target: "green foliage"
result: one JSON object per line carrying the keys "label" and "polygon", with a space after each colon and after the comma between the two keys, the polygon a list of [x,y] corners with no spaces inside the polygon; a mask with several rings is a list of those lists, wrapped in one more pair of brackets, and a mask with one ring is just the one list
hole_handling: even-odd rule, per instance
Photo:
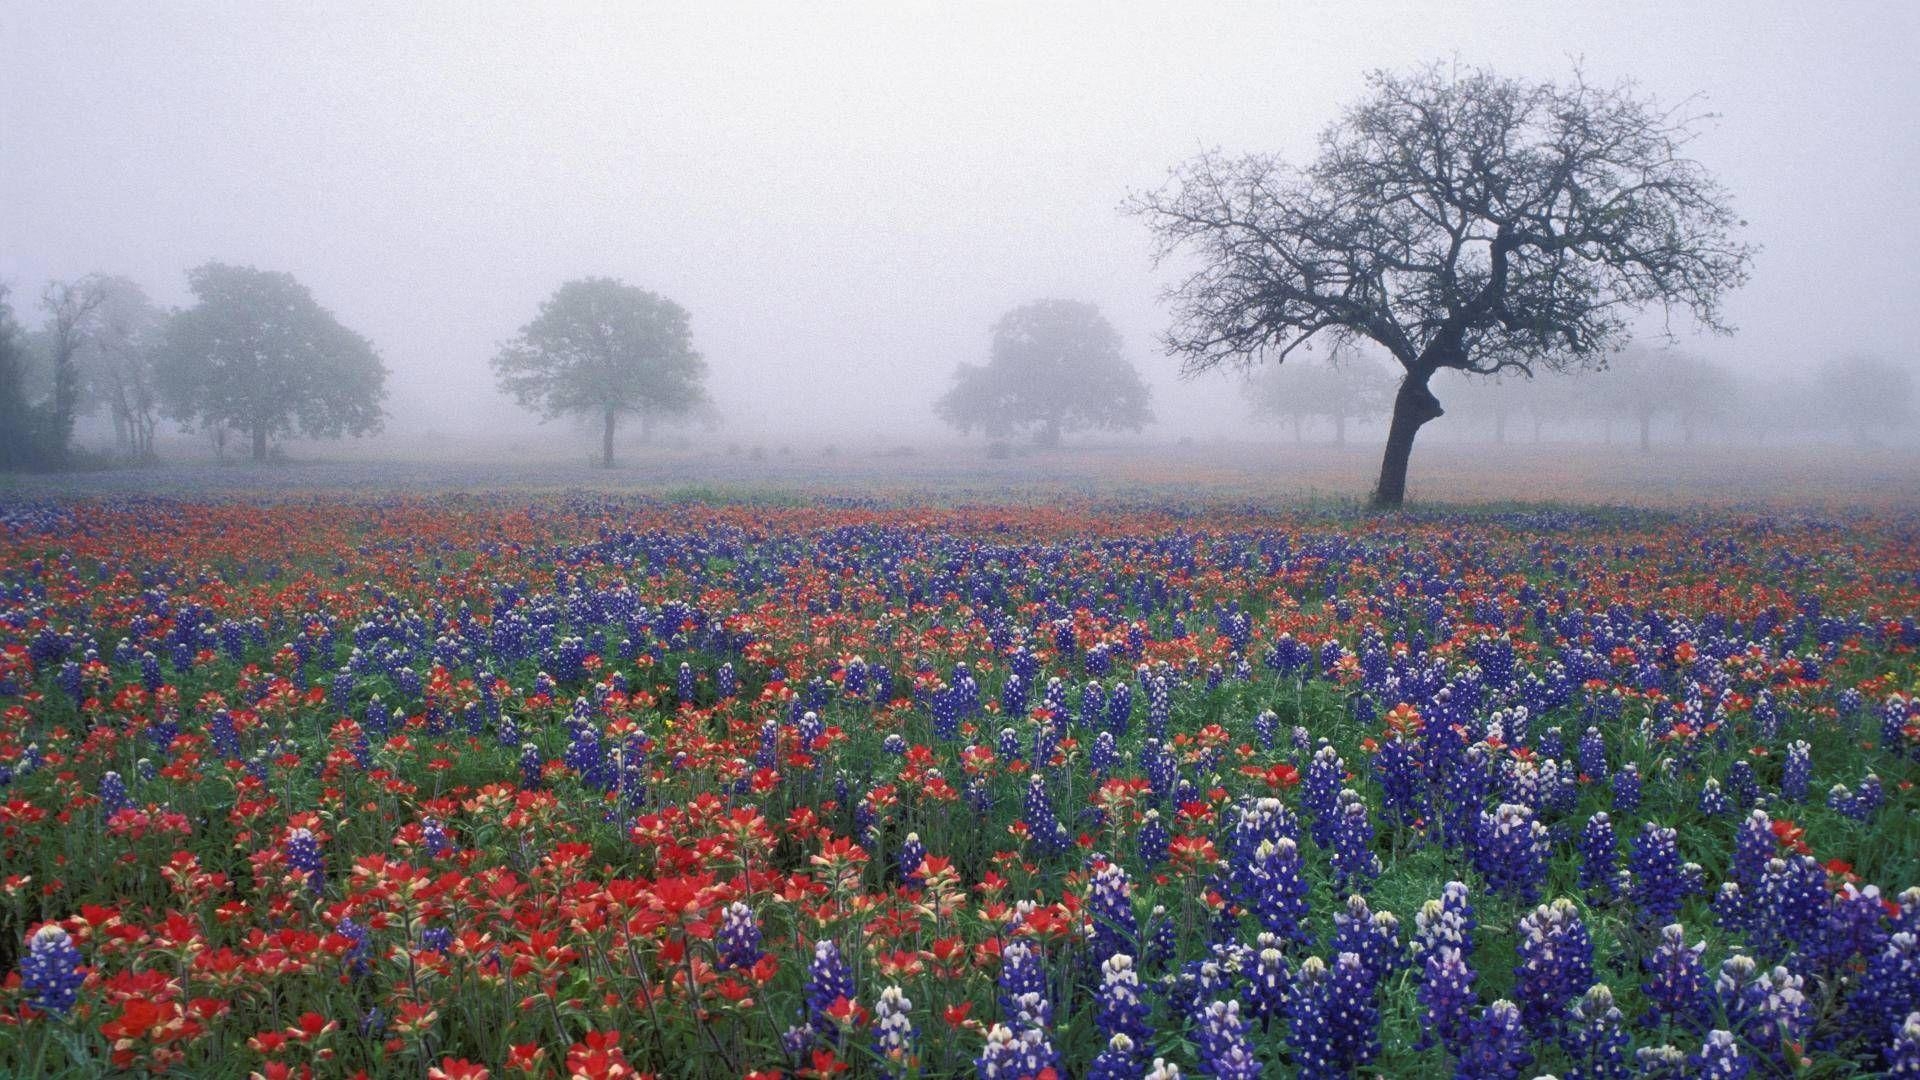
{"label": "green foliage", "polygon": [[358,436],[380,430],[387,371],[371,342],[340,324],[292,275],[212,262],[188,272],[197,304],[170,319],[154,367],[155,382],[167,414],[209,428],[224,426],[249,433],[255,460],[266,458],[268,440],[298,433],[310,437]]}

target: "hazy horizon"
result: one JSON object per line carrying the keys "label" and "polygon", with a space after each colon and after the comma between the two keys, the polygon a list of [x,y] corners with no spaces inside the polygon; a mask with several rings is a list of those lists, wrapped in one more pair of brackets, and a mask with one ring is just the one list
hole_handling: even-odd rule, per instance
{"label": "hazy horizon", "polygon": [[1633,81],[1664,102],[1717,113],[1692,150],[1728,187],[1760,252],[1751,283],[1728,298],[1733,338],[1681,336],[1686,347],[1728,365],[1776,372],[1848,347],[1913,365],[1900,316],[1920,288],[1912,247],[1920,217],[1910,197],[1920,86],[1906,66],[1920,13],[1890,5],[1713,4],[1543,5],[1516,19],[1503,4],[1301,6],[1289,11],[1155,5],[774,7],[722,5],[672,11],[617,6],[340,8],[14,4],[0,18],[0,276],[29,324],[42,283],[98,270],[131,276],[161,305],[186,304],[185,270],[211,259],[291,272],[347,325],[373,340],[389,367],[388,432],[526,435],[536,422],[495,391],[488,360],[562,280],[614,275],[685,305],[730,437],[908,438],[935,428],[930,406],[958,363],[984,360],[992,320],[1030,298],[1061,296],[1099,304],[1155,392],[1156,438],[1254,431],[1228,374],[1182,384],[1154,340],[1167,321],[1146,227],[1117,210],[1129,191],[1158,186],[1167,169],[1205,147],[1309,159],[1317,133],[1360,95],[1367,70],[1451,61],[1531,78],[1567,77],[1576,59],[1595,82]]}

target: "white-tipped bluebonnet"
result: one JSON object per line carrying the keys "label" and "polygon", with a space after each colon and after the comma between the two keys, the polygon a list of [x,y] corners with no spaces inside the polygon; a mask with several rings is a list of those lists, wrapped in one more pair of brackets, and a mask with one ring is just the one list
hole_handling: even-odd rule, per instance
{"label": "white-tipped bluebonnet", "polygon": [[1519,922],[1514,991],[1528,1027],[1538,1030],[1557,1031],[1568,1001],[1593,984],[1593,948],[1591,938],[1574,904],[1564,897],[1538,907]]}
{"label": "white-tipped bluebonnet", "polygon": [[21,988],[31,1006],[41,1012],[63,1015],[71,1009],[85,980],[82,954],[65,929],[47,923],[30,935],[19,969]]}

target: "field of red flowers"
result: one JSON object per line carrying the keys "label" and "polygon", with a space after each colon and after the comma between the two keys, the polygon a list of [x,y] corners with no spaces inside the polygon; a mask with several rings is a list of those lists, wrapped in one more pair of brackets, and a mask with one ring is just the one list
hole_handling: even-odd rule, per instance
{"label": "field of red flowers", "polygon": [[1090,1077],[1432,1075],[1577,1078],[1920,1075],[1920,704],[1920,523],[1911,518],[1620,511],[1427,511],[1395,517],[1160,507],[970,508],[673,504],[639,497],[446,496],[203,501],[127,498],[0,507],[0,1075],[572,1077]]}

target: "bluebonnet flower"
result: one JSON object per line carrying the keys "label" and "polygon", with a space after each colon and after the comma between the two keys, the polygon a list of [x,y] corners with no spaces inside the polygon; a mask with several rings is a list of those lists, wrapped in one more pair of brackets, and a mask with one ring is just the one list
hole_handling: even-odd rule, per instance
{"label": "bluebonnet flower", "polygon": [[1155,810],[1150,809],[1145,812],[1136,840],[1136,851],[1141,862],[1149,868],[1158,866],[1166,861],[1170,848],[1171,836]]}
{"label": "bluebonnet flower", "polygon": [[1641,802],[1643,782],[1636,764],[1628,763],[1615,772],[1612,779],[1613,797],[1613,808],[1617,813],[1629,814],[1638,809]]}
{"label": "bluebonnet flower", "polygon": [[1920,1011],[1909,1014],[1897,1028],[1884,1053],[1887,1068],[1885,1076],[1902,1080],[1912,1080],[1920,1077]]}
{"label": "bluebonnet flower", "polygon": [[724,910],[721,924],[715,936],[715,943],[718,954],[717,966],[720,970],[752,968],[761,958],[761,931],[753,912],[744,902],[735,901]]}
{"label": "bluebonnet flower", "polygon": [[1012,941],[1005,946],[1001,955],[1002,965],[998,982],[1000,1003],[1003,1014],[1011,1021],[1025,1013],[1029,1023],[1015,1026],[1048,1027],[1051,1021],[1051,1004],[1047,999],[1047,974],[1041,955],[1026,941]]}
{"label": "bluebonnet flower", "polygon": [[1370,850],[1374,836],[1366,802],[1350,787],[1339,792],[1333,814],[1333,826],[1330,839],[1336,891],[1343,892],[1367,887],[1381,871],[1380,859]]}
{"label": "bluebonnet flower", "polygon": [[1477,920],[1470,900],[1467,884],[1451,880],[1443,888],[1441,898],[1427,900],[1415,917],[1416,961],[1423,964],[1443,948],[1450,947],[1458,950],[1463,960],[1471,960],[1474,950],[1473,932],[1477,927]]}
{"label": "bluebonnet flower", "polygon": [[1417,993],[1419,1002],[1427,1009],[1427,1021],[1422,1027],[1418,1048],[1425,1049],[1437,1043],[1453,1055],[1458,1055],[1465,1037],[1472,1007],[1477,1000],[1473,987],[1476,975],[1457,947],[1443,944],[1426,956],[1422,983]]}
{"label": "bluebonnet flower", "polygon": [[1751,916],[1747,927],[1749,940],[1761,954],[1771,957],[1783,956],[1802,943],[1813,943],[1823,923],[1828,895],[1826,869],[1808,854],[1768,859],[1751,902]]}
{"label": "bluebonnet flower", "polygon": [[1642,987],[1649,1001],[1649,1024],[1669,1024],[1685,1030],[1696,1031],[1705,1028],[1711,1003],[1702,956],[1706,947],[1703,941],[1690,946],[1685,942],[1685,927],[1676,923],[1662,928],[1660,942],[1642,962],[1649,979]]}
{"label": "bluebonnet flower", "polygon": [[1569,1008],[1567,1025],[1561,1041],[1570,1062],[1566,1080],[1626,1080],[1635,1072],[1626,1059],[1629,1040],[1624,1029],[1624,1018],[1609,987],[1597,983]]}
{"label": "bluebonnet flower", "polygon": [[928,851],[916,832],[909,832],[902,842],[898,854],[898,863],[901,881],[905,887],[916,890],[924,887],[924,877],[920,870]]}
{"label": "bluebonnet flower", "polygon": [[1582,735],[1578,745],[1577,756],[1579,773],[1597,782],[1609,775],[1606,744],[1599,728],[1590,725]]}
{"label": "bluebonnet flower", "polygon": [[1749,957],[1737,954],[1723,963],[1714,989],[1731,1030],[1764,1055],[1780,1074],[1795,1072],[1799,1066],[1799,1047],[1812,1026],[1812,1007],[1804,992],[1804,980],[1781,965],[1764,971]]}
{"label": "bluebonnet flower", "polygon": [[1044,1031],[1037,1028],[1028,1028],[1016,1033],[1005,1024],[995,1024],[988,1032],[980,1057],[974,1060],[978,1080],[1016,1080],[1038,1077],[1048,1069],[1058,1070],[1059,1056]]}
{"label": "bluebonnet flower", "polygon": [[1142,1072],[1138,1045],[1126,1034],[1115,1033],[1109,1039],[1107,1045],[1091,1062],[1085,1075],[1088,1080],[1138,1080]]}
{"label": "bluebonnet flower", "polygon": [[1718,817],[1727,813],[1731,807],[1718,779],[1710,777],[1705,781],[1696,807],[1703,816]]}
{"label": "bluebonnet flower", "polygon": [[1534,902],[1546,877],[1550,849],[1548,829],[1534,817],[1533,809],[1521,804],[1503,803],[1495,812],[1481,812],[1473,862],[1492,890],[1518,903]]}
{"label": "bluebonnet flower", "polygon": [[1315,844],[1324,849],[1330,846],[1335,828],[1335,817],[1346,772],[1346,766],[1334,748],[1323,740],[1309,764],[1302,787],[1302,802],[1314,817],[1311,834]]}
{"label": "bluebonnet flower", "polygon": [[1046,855],[1060,856],[1073,848],[1074,839],[1055,814],[1052,801],[1043,775],[1032,775],[1029,779],[1024,806],[1024,819],[1038,851]]}
{"label": "bluebonnet flower", "polygon": [[837,1002],[853,1002],[857,996],[852,969],[843,958],[836,942],[829,940],[822,940],[815,943],[813,956],[804,986],[807,997],[807,1024],[817,1032],[834,1030],[836,1022],[830,1011]]}
{"label": "bluebonnet flower", "polygon": [[1514,991],[1528,1026],[1536,1030],[1557,1031],[1568,1001],[1593,983],[1593,948],[1591,938],[1572,901],[1562,898],[1538,907],[1519,922]]}
{"label": "bluebonnet flower", "polygon": [[1521,1017],[1521,1012],[1512,1002],[1502,999],[1494,1002],[1471,1022],[1458,1054],[1456,1077],[1468,1080],[1519,1080],[1522,1070],[1534,1060],[1528,1048],[1530,1037]]}
{"label": "bluebonnet flower", "polygon": [[1694,1065],[1684,1051],[1670,1044],[1653,1045],[1637,1048],[1634,1055],[1636,1066],[1634,1074],[1637,1080],[1695,1080]]}
{"label": "bluebonnet flower", "polygon": [[452,850],[452,845],[442,821],[430,816],[423,819],[422,826],[423,844],[428,855],[433,858],[442,857]]}
{"label": "bluebonnet flower", "polygon": [[110,818],[120,811],[132,808],[134,804],[123,779],[117,771],[109,770],[103,774],[100,782],[98,795],[101,805],[103,817]]}
{"label": "bluebonnet flower", "polygon": [[1284,1019],[1293,975],[1282,950],[1285,942],[1275,934],[1263,933],[1258,936],[1252,966],[1242,971],[1247,983],[1245,996],[1251,1017],[1260,1021],[1264,1028],[1270,1028],[1275,1019]]}
{"label": "bluebonnet flower", "polygon": [[1345,911],[1334,913],[1335,931],[1330,948],[1334,955],[1351,952],[1359,956],[1365,968],[1378,985],[1402,965],[1404,958],[1397,917],[1389,911],[1372,912],[1363,896],[1356,894],[1349,896]]}
{"label": "bluebonnet flower", "polygon": [[82,954],[65,930],[55,925],[42,925],[28,939],[28,946],[20,961],[21,988],[34,1008],[45,1013],[64,1015],[73,1007],[85,978]]}
{"label": "bluebonnet flower", "polygon": [[1221,1080],[1253,1080],[1260,1075],[1261,1067],[1246,1036],[1245,1026],[1239,1015],[1239,1002],[1230,1000],[1210,1002],[1198,1018],[1197,1037],[1200,1061],[1210,1075]]}
{"label": "bluebonnet flower", "polygon": [[1376,986],[1357,954],[1341,954],[1331,967],[1317,957],[1309,957],[1299,966],[1289,1004],[1290,1023],[1289,1038],[1302,1080],[1330,1080],[1348,1075],[1352,1069],[1371,1061],[1378,1051],[1378,1009],[1374,999]]}
{"label": "bluebonnet flower", "polygon": [[912,1053],[916,1035],[910,1016],[913,1003],[896,984],[884,988],[876,1001],[872,1031],[872,1050],[882,1062],[882,1069],[887,1075],[902,1076],[912,1067]]}
{"label": "bluebonnet flower", "polygon": [[1125,871],[1116,863],[1104,863],[1096,868],[1091,875],[1088,902],[1094,960],[1101,961],[1118,954],[1134,955],[1139,945],[1139,927],[1132,903],[1132,886]]}
{"label": "bluebonnet flower", "polygon": [[1690,888],[1678,852],[1676,831],[1647,822],[1640,834],[1633,838],[1629,860],[1630,880],[1629,895],[1647,920],[1657,925],[1670,924],[1678,914]]}
{"label": "bluebonnet flower", "polygon": [[1594,900],[1611,900],[1616,883],[1617,840],[1614,828],[1606,812],[1600,810],[1591,816],[1579,835],[1576,845],[1580,858],[1578,882],[1579,888]]}
{"label": "bluebonnet flower", "polygon": [[1812,769],[1810,744],[1804,740],[1796,740],[1788,744],[1783,764],[1780,788],[1782,797],[1791,802],[1803,802],[1807,797],[1810,785]]}
{"label": "bluebonnet flower", "polygon": [[1101,1031],[1108,1035],[1125,1035],[1141,1045],[1151,1041],[1153,1032],[1148,1020],[1151,1010],[1142,997],[1142,986],[1131,956],[1121,953],[1110,956],[1101,966],[1101,981],[1097,993],[1097,1022]]}
{"label": "bluebonnet flower", "polygon": [[1715,1030],[1708,1033],[1700,1051],[1688,1059],[1694,1076],[1704,1080],[1741,1080],[1752,1070],[1752,1062],[1742,1055],[1732,1033],[1722,1030]]}
{"label": "bluebonnet flower", "polygon": [[1284,939],[1305,941],[1307,934],[1305,925],[1308,911],[1309,884],[1302,873],[1302,861],[1295,841],[1290,837],[1282,837],[1277,841],[1262,840],[1255,852],[1246,872],[1248,902],[1252,911],[1264,929]]}
{"label": "bluebonnet flower", "polygon": [[1906,1016],[1920,1007],[1920,939],[1911,931],[1902,930],[1891,935],[1881,950],[1870,958],[1854,984],[1848,1002],[1848,1012],[1860,1032],[1871,1039],[1881,1038]]}
{"label": "bluebonnet flower", "polygon": [[283,842],[283,854],[289,867],[304,874],[310,891],[317,894],[323,891],[325,885],[324,862],[318,842],[307,828],[294,828],[288,832]]}
{"label": "bluebonnet flower", "polygon": [[1855,959],[1870,956],[1878,952],[1890,932],[1884,928],[1887,910],[1879,888],[1871,884],[1861,887],[1848,882],[1829,898],[1824,928],[1811,951],[1813,957],[1825,971],[1837,971]]}
{"label": "bluebonnet flower", "polygon": [[1253,722],[1253,728],[1256,740],[1262,750],[1272,750],[1278,733],[1279,717],[1272,709],[1266,709],[1257,714]]}
{"label": "bluebonnet flower", "polygon": [[523,743],[519,765],[521,773],[521,785],[524,790],[531,791],[541,789],[543,762],[538,746],[531,742]]}

